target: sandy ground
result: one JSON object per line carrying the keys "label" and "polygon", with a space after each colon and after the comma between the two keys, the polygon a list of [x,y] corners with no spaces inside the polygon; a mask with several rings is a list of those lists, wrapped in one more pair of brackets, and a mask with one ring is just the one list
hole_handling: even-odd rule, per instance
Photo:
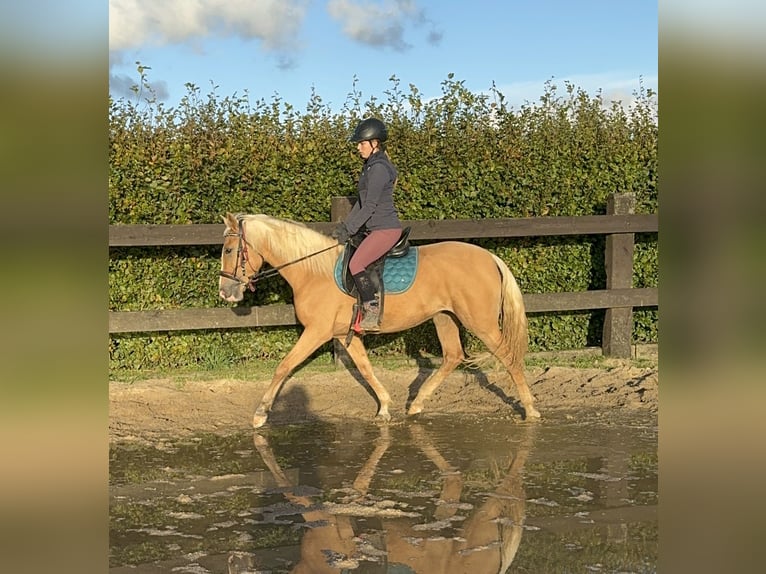
{"label": "sandy ground", "polygon": [[[228,379],[185,382],[157,379],[127,383],[111,381],[109,390],[110,404],[109,436],[111,441],[150,440],[158,437],[181,436],[203,432],[229,433],[250,429],[252,414],[270,381],[265,378],[261,380],[240,380]],[[656,346],[647,346],[637,351],[640,361],[608,359],[600,368],[582,368],[533,366],[526,369],[527,380],[544,421],[547,412],[571,412],[574,417],[584,409],[606,413],[642,409],[656,414],[658,410],[658,366]],[[360,418],[372,421],[377,409],[377,401],[355,372],[341,368],[334,372],[314,373],[299,370],[285,384],[274,405],[268,424],[275,425],[322,419]],[[503,372],[487,369],[478,371],[465,369],[454,372],[434,393],[420,416],[452,414],[504,414],[523,420],[517,393]],[[413,366],[392,370],[376,367],[376,374],[392,396],[391,414],[393,423],[405,419],[405,406],[413,389],[417,389],[431,370]]]}

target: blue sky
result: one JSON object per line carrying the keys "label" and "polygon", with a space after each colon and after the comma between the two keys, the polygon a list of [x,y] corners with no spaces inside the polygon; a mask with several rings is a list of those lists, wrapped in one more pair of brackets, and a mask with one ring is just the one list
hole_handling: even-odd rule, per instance
{"label": "blue sky", "polygon": [[136,99],[129,87],[139,82],[135,61],[149,67],[148,78],[159,100],[172,107],[187,93],[185,83],[196,84],[204,96],[214,88],[220,97],[248,94],[251,101],[275,97],[304,110],[313,89],[326,104],[339,111],[352,89],[361,93],[363,103],[373,96],[385,100],[384,91],[393,88],[390,78],[396,75],[405,94],[412,83],[425,99],[441,96],[441,85],[451,73],[472,92],[487,92],[494,84],[515,108],[542,95],[546,81],[551,80],[562,89],[565,80],[593,94],[600,89],[606,98],[629,102],[641,79],[643,86],[657,91],[658,3],[644,0],[443,0],[197,0],[109,0],[110,92],[114,98]]}

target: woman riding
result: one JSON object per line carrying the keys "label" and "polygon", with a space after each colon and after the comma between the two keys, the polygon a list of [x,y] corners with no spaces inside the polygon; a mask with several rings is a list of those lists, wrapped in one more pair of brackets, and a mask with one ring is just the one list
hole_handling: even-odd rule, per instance
{"label": "woman riding", "polygon": [[346,243],[349,237],[363,231],[369,232],[356,250],[349,262],[349,267],[362,302],[363,317],[359,327],[365,331],[379,331],[380,311],[380,302],[376,297],[376,291],[366,267],[381,257],[392,248],[401,236],[402,228],[393,200],[393,193],[398,171],[389,158],[385,147],[388,134],[385,124],[377,118],[368,118],[359,123],[350,139],[355,144],[364,163],[358,183],[358,200],[344,221],[333,231],[332,236],[342,243]]}

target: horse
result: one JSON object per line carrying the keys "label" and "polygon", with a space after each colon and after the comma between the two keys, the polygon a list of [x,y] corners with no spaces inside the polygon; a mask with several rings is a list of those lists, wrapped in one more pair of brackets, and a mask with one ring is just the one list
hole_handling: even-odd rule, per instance
{"label": "horse", "polygon": [[[526,419],[541,418],[524,375],[524,360],[528,344],[527,321],[522,294],[512,273],[500,258],[479,246],[459,241],[442,241],[418,247],[418,268],[412,285],[404,293],[386,294],[379,334],[396,333],[412,328],[429,320],[433,321],[442,350],[443,361],[421,386],[406,412],[409,416],[422,412],[425,402],[449,374],[466,359],[460,338],[460,323],[478,337],[508,372],[516,388]],[[345,247],[334,239],[298,222],[262,214],[226,214],[219,278],[219,296],[230,304],[242,301],[246,288],[252,288],[256,279],[278,273],[292,287],[295,316],[304,328],[297,342],[277,366],[270,384],[253,416],[253,428],[263,427],[282,385],[292,372],[320,346],[334,338],[343,343],[345,338],[347,353],[375,395],[378,403],[377,418],[390,421],[390,395],[375,375],[360,336],[349,337],[355,299],[336,285],[334,270],[338,257]],[[261,271],[265,263],[273,268]]]}

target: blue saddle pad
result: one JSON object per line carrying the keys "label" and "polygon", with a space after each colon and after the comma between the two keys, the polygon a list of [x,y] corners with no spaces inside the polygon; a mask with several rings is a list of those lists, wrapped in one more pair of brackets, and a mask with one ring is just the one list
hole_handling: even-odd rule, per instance
{"label": "blue saddle pad", "polygon": [[[397,294],[402,293],[409,289],[414,281],[418,265],[418,247],[410,246],[407,254],[403,257],[393,258],[386,258],[383,273],[383,282],[386,294]],[[337,286],[343,291],[342,274],[343,253],[342,252],[336,263],[334,271],[334,275]]]}

